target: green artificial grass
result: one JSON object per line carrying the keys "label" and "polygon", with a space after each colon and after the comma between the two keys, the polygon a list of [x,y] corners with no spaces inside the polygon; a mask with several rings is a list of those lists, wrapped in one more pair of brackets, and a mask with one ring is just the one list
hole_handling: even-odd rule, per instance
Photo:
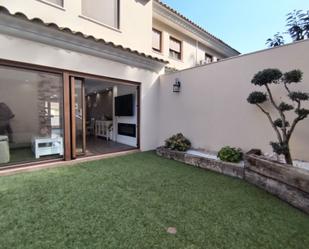
{"label": "green artificial grass", "polygon": [[[186,165],[158,157],[153,152],[147,152],[82,164],[72,167],[66,167],[21,174],[12,176],[0,177],[0,248],[29,249],[43,249],[47,248],[64,249],[75,249],[142,248],[149,249],[158,248],[162,249],[171,248],[184,249],[207,248],[247,249],[258,248],[307,249],[309,244],[309,216],[303,213],[265,192],[243,181]],[[166,232],[168,227],[176,227],[177,231],[175,235]]]}

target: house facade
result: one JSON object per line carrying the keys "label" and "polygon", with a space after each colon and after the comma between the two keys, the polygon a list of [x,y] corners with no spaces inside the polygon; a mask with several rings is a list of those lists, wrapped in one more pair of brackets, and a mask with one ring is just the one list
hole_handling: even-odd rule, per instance
{"label": "house facade", "polygon": [[1,0],[0,4],[8,9],[12,13],[20,12],[26,15],[29,19],[38,18],[47,23],[55,23],[60,27],[64,27],[88,35],[103,39],[109,42],[139,51],[168,61],[167,67],[178,70],[218,61],[218,60],[238,55],[239,52],[194,23],[159,0],[140,0],[134,1],[114,0],[108,1],[94,0],[90,1],[82,0],[28,0],[24,1],[12,0]]}
{"label": "house facade", "polygon": [[[159,76],[165,73],[166,67],[181,69],[199,64],[206,54],[219,59],[237,55],[237,52],[216,38],[191,23],[190,30],[181,26],[191,22],[159,1],[139,0],[86,1],[82,0],[0,0],[0,167],[4,168],[23,164],[30,164],[58,160],[70,160],[82,157],[137,149],[144,150],[154,149],[158,143],[158,136],[148,134],[157,134],[158,130],[157,120],[159,109],[158,100]],[[175,25],[172,20],[164,22],[164,14],[161,9],[182,19],[183,24]],[[162,33],[160,40],[161,50],[156,51],[156,36],[154,30]],[[195,59],[190,58],[195,54]]]}

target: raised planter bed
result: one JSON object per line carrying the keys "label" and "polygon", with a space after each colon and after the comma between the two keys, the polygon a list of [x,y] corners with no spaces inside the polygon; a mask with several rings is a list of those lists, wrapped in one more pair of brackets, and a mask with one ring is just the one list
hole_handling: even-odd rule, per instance
{"label": "raised planter bed", "polygon": [[164,147],[159,147],[156,151],[158,155],[167,158],[205,169],[213,171],[226,175],[235,177],[246,180],[246,181],[259,187],[267,191],[308,214],[309,214],[309,171],[300,168],[274,162],[267,159],[261,156],[251,155],[245,155],[244,165],[225,162],[215,159],[215,157],[209,158],[203,156],[203,153],[198,153],[194,154],[186,152],[182,152],[170,150]]}
{"label": "raised planter bed", "polygon": [[218,160],[201,156],[202,155],[196,155],[185,152],[182,152],[170,150],[164,147],[161,147],[157,148],[156,153],[160,156],[178,161],[201,168],[217,172],[226,175],[243,179],[244,175],[244,169],[243,165],[225,162]]}
{"label": "raised planter bed", "polygon": [[309,171],[305,170],[295,167],[270,161],[258,156],[252,155],[245,155],[245,180],[277,196],[281,199],[298,208],[309,214]]}

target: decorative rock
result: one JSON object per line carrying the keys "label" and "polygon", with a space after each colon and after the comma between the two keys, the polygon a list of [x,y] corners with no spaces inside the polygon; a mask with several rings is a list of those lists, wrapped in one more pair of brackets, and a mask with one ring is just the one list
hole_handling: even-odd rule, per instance
{"label": "decorative rock", "polygon": [[250,155],[256,155],[261,156],[262,155],[262,151],[259,149],[252,149],[250,150],[245,154]]}
{"label": "decorative rock", "polygon": [[265,152],[264,157],[272,161],[278,162],[279,163],[283,163],[283,164],[285,163],[285,159],[283,155],[279,155],[275,153],[266,153]]}
{"label": "decorative rock", "polygon": [[177,233],[177,229],[174,227],[168,227],[167,232],[167,233],[172,234],[176,234]]}

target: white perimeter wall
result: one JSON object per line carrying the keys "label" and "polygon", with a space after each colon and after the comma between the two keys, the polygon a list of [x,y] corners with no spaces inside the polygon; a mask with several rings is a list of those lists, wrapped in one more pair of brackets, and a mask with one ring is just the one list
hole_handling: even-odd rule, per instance
{"label": "white perimeter wall", "polygon": [[[309,61],[308,57],[309,47],[309,40],[282,47],[263,51],[230,59],[216,63],[161,76],[160,85],[160,98],[159,102],[160,108],[159,146],[163,144],[165,139],[176,132],[183,132],[192,142],[194,147],[217,151],[224,145],[238,146],[245,150],[253,148],[259,148],[266,152],[272,152],[269,141],[276,141],[275,134],[266,117],[256,106],[248,104],[246,100],[250,92],[254,90],[265,90],[262,88],[256,87],[250,83],[255,73],[266,68],[278,68],[284,72],[295,69],[301,69],[304,73],[303,83],[294,88],[309,92]],[[292,153],[295,158],[309,160],[309,117],[297,127],[291,142]],[[182,86],[181,93],[172,93],[172,86],[176,78],[180,79]],[[280,90],[278,86],[272,86],[275,97],[287,93]],[[305,107],[309,108],[308,102]]]}
{"label": "white perimeter wall", "polygon": [[155,72],[148,70],[139,68],[93,56],[44,44],[7,35],[0,34],[0,58],[5,59],[46,66],[59,68],[98,75],[127,80],[141,82],[141,141],[141,150],[149,150],[155,148],[158,143],[158,86],[158,75],[162,72]]}

